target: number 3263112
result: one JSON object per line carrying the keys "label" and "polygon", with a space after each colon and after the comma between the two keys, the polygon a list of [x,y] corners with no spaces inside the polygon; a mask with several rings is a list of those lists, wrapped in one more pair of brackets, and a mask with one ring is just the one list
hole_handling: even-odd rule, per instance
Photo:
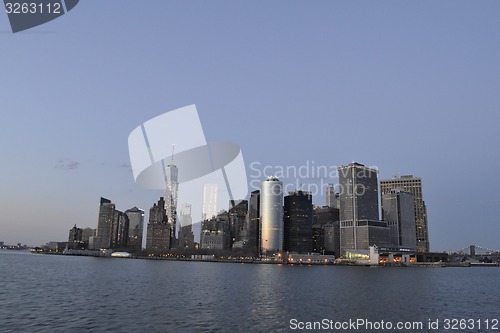
{"label": "number 3263112", "polygon": [[5,6],[7,14],[44,14],[42,13],[49,14],[61,14],[61,4],[57,2],[53,3],[48,3],[44,4],[40,3],[23,3],[15,2],[13,3],[5,3]]}
{"label": "number 3263112", "polygon": [[467,329],[472,330],[499,330],[499,319],[444,319],[444,330],[463,330]]}

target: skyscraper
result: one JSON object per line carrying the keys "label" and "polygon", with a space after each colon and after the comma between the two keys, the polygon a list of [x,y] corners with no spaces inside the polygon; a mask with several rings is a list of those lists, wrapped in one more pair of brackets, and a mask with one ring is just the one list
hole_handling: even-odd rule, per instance
{"label": "skyscraper", "polygon": [[322,226],[323,234],[323,245],[325,253],[332,254],[339,257],[341,252],[340,249],[340,233],[339,220],[334,222],[325,224]]}
{"label": "skyscraper", "polygon": [[89,244],[90,238],[95,236],[96,229],[88,228],[86,228],[82,230],[82,241],[84,241],[88,246]]}
{"label": "skyscraper", "polygon": [[340,221],[367,220],[379,220],[378,187],[377,175],[378,171],[373,169],[368,168],[361,164],[357,163],[352,163],[346,166],[342,166],[338,168],[339,175],[340,197]]}
{"label": "skyscraper", "polygon": [[415,212],[417,248],[418,252],[429,252],[430,249],[428,233],[428,225],[425,201],[423,199],[422,186],[422,182],[421,178],[414,177],[413,175],[404,175],[399,177],[395,177],[391,179],[383,180],[380,182],[382,194],[390,193],[391,190],[396,189],[401,189],[412,194],[413,195]]}
{"label": "skyscraper", "polygon": [[200,248],[204,249],[217,250],[226,250],[230,248],[230,239],[229,220],[229,216],[227,211],[221,211],[217,216],[213,217],[209,220],[204,220],[202,223],[202,227],[200,241]]}
{"label": "skyscraper", "polygon": [[228,213],[231,244],[232,245],[237,242],[238,242],[242,245],[239,247],[243,247],[244,240],[243,240],[245,224],[248,210],[248,200],[230,200],[229,210]]}
{"label": "skyscraper", "polygon": [[194,248],[194,235],[192,230],[192,226],[191,205],[189,204],[183,204],[181,211],[180,218],[180,224],[179,241],[178,248],[183,249],[189,248],[190,249]]}
{"label": "skyscraper", "polygon": [[86,248],[86,244],[85,243],[82,239],[82,235],[83,231],[81,228],[77,228],[76,223],[73,228],[69,230],[68,247],[70,249],[82,249]]}
{"label": "skyscraper", "polygon": [[98,222],[96,231],[96,235],[91,243],[93,248],[98,249],[102,248],[106,249],[110,248],[111,244],[112,223],[113,221],[115,209],[115,204],[108,199],[101,197],[100,200]]}
{"label": "skyscraper", "polygon": [[338,167],[339,177],[340,205],[340,234],[341,252],[348,250],[368,250],[369,246],[376,245],[389,245],[389,230],[386,223],[379,220],[378,187],[377,170],[371,169],[359,163],[352,163],[346,166]]}
{"label": "skyscraper", "polygon": [[312,197],[311,193],[300,190],[298,190],[284,197],[284,235],[283,250],[285,251],[299,253],[308,253],[312,252],[312,238],[313,212]]}
{"label": "skyscraper", "polygon": [[123,249],[127,247],[128,237],[129,223],[128,216],[124,213],[120,211],[116,210],[114,212],[111,231],[111,248],[119,249]]}
{"label": "skyscraper", "polygon": [[204,184],[203,192],[202,213],[202,220],[209,220],[217,215],[217,194],[218,188],[217,184]]}
{"label": "skyscraper", "polygon": [[253,249],[256,255],[260,249],[260,190],[256,190],[251,192],[249,203],[249,207],[247,221],[246,234],[248,242],[248,248]]}
{"label": "skyscraper", "polygon": [[416,250],[416,235],[415,231],[416,225],[415,218],[414,199],[412,194],[399,189],[389,191],[389,193],[382,194],[382,219],[387,222],[390,229],[391,244],[397,246],[404,247]]}
{"label": "skyscraper", "polygon": [[176,230],[177,214],[178,187],[178,169],[176,165],[170,164],[165,169],[165,180],[166,184],[165,197],[165,207],[166,211],[167,219],[171,226],[171,235],[172,243],[174,243],[177,236]]}
{"label": "skyscraper", "polygon": [[144,219],[144,211],[134,206],[133,208],[126,210],[125,213],[128,217],[129,221],[128,240],[128,246],[135,251],[140,251],[142,248],[143,233]]}
{"label": "skyscraper", "polygon": [[147,228],[147,233],[146,250],[150,252],[166,252],[170,248],[171,236],[171,226],[168,222],[168,219],[165,207],[165,202],[163,197],[160,197],[160,200],[151,207],[150,211],[149,222]]}
{"label": "skyscraper", "polygon": [[326,206],[333,208],[339,208],[339,195],[338,192],[337,194],[333,185],[329,185],[326,190]]}
{"label": "skyscraper", "polygon": [[312,227],[312,252],[317,253],[324,253],[325,251],[325,246],[324,248],[325,243],[324,238],[324,231],[323,226],[319,226],[321,225],[315,223]]}
{"label": "skyscraper", "polygon": [[340,209],[326,206],[324,207],[314,207],[314,214],[313,237],[313,252],[333,254],[336,256],[340,256],[340,240],[339,217],[339,210]]}
{"label": "skyscraper", "polygon": [[277,177],[271,176],[262,182],[262,187],[260,197],[260,211],[261,233],[260,241],[261,247],[261,254],[269,254],[278,252],[283,250],[283,184]]}

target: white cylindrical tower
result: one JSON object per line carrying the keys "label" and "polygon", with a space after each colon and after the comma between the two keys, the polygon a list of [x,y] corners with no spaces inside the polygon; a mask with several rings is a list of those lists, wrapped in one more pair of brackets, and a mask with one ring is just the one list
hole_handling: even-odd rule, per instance
{"label": "white cylindrical tower", "polygon": [[283,184],[277,177],[271,176],[262,182],[262,187],[260,197],[260,220],[261,224],[260,241],[261,254],[269,254],[278,252],[283,250]]}

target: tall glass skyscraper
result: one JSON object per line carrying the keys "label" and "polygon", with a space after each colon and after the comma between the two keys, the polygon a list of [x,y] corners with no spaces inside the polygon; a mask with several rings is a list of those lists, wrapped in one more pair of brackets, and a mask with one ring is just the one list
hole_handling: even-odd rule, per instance
{"label": "tall glass skyscraper", "polygon": [[421,178],[414,177],[413,175],[404,175],[399,177],[395,177],[391,179],[383,180],[380,181],[382,195],[392,192],[390,190],[401,189],[412,194],[413,195],[415,211],[416,231],[417,248],[418,252],[429,252],[430,249],[428,233],[428,225],[426,207],[422,192],[422,182]]}
{"label": "tall glass skyscraper", "polygon": [[231,240],[231,245],[237,242],[243,243],[246,230],[245,231],[245,226],[246,218],[248,210],[248,200],[230,200],[228,213],[230,234]]}
{"label": "tall glass skyscraper", "polygon": [[129,219],[127,215],[121,211],[115,210],[113,217],[111,231],[111,248],[119,249],[123,249],[127,247],[128,240],[129,224]]}
{"label": "tall glass skyscraper", "polygon": [[115,212],[115,204],[108,199],[101,197],[100,199],[99,214],[97,227],[96,231],[96,235],[94,238],[92,246],[94,249],[106,248],[106,249],[111,247],[111,243],[112,225]]}
{"label": "tall glass skyscraper", "polygon": [[172,243],[175,243],[175,240],[177,237],[176,229],[177,215],[178,185],[178,167],[172,164],[165,167],[165,180],[166,184],[165,197],[165,206],[167,217],[172,229]]}
{"label": "tall glass skyscraper", "polygon": [[389,193],[382,194],[382,217],[385,222],[387,222],[390,229],[391,244],[397,246],[411,248],[414,252],[416,249],[416,233],[415,212],[413,195],[400,189],[390,190]]}
{"label": "tall glass skyscraper", "polygon": [[202,221],[207,220],[214,218],[217,214],[217,196],[218,188],[217,184],[204,184],[203,192],[202,213]]}
{"label": "tall glass skyscraper", "polygon": [[134,206],[133,208],[126,210],[125,213],[128,217],[129,221],[128,242],[127,246],[136,251],[140,251],[142,248],[143,235],[144,219],[144,211]]}
{"label": "tall glass skyscraper", "polygon": [[311,192],[307,192],[300,190],[290,193],[284,199],[284,251],[300,253],[308,253],[312,252],[312,229],[314,217],[313,210],[312,197]]}
{"label": "tall glass skyscraper", "polygon": [[256,190],[251,192],[249,203],[247,232],[248,242],[248,247],[254,250],[256,253],[260,251],[260,236],[261,232],[260,219],[260,190]]}
{"label": "tall glass skyscraper", "polygon": [[262,182],[262,186],[260,196],[260,207],[261,239],[260,243],[261,249],[261,254],[269,254],[279,252],[283,250],[283,184],[277,177],[271,176]]}
{"label": "tall glass skyscraper", "polygon": [[377,175],[378,171],[373,169],[368,168],[361,164],[357,163],[352,163],[346,166],[342,166],[338,168],[339,176],[340,206],[340,221],[367,220],[379,220],[378,187]]}
{"label": "tall glass skyscraper", "polygon": [[377,170],[368,168],[361,164],[357,163],[352,163],[346,166],[338,167],[339,179],[340,205],[340,235],[341,251],[352,250],[368,250],[369,246],[376,245],[389,245],[390,241],[389,236],[389,230],[386,223],[379,220],[378,185]]}
{"label": "tall glass skyscraper", "polygon": [[326,190],[326,206],[328,207],[335,208],[339,208],[339,196],[338,192],[337,194],[333,185],[329,185]]}
{"label": "tall glass skyscraper", "polygon": [[178,248],[182,249],[183,248],[194,248],[194,235],[192,231],[192,226],[191,205],[186,203],[182,205],[180,216],[180,227]]}

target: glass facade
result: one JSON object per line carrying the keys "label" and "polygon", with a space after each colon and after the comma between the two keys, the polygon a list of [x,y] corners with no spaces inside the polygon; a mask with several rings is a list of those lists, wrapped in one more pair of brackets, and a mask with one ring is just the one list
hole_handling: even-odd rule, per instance
{"label": "glass facade", "polygon": [[393,190],[397,189],[401,189],[412,194],[414,202],[414,211],[416,226],[415,231],[416,235],[417,247],[418,252],[429,252],[430,248],[428,233],[428,225],[425,201],[423,200],[422,187],[422,182],[421,178],[414,177],[411,175],[404,175],[406,176],[397,177],[392,179],[382,180],[380,183],[382,195],[389,193]]}
{"label": "glass facade", "polygon": [[108,199],[101,197],[100,201],[99,214],[98,222],[96,232],[96,239],[94,243],[94,248],[98,249],[101,248],[110,248],[111,244],[111,238],[112,226],[115,209],[115,205]]}
{"label": "glass facade", "polygon": [[143,235],[144,219],[144,211],[134,206],[133,208],[126,210],[125,213],[128,217],[129,221],[128,240],[128,247],[136,251],[140,251],[142,248]]}
{"label": "glass facade", "polygon": [[338,167],[339,179],[340,209],[340,244],[341,252],[345,252],[345,249],[362,249],[367,250],[370,245],[385,245],[389,244],[389,230],[386,223],[379,220],[378,185],[377,170],[371,169],[359,163],[352,163],[346,166]]}
{"label": "glass facade", "polygon": [[165,180],[166,184],[165,195],[165,207],[166,211],[167,219],[171,226],[171,236],[174,240],[177,236],[176,228],[177,220],[177,210],[178,188],[178,170],[177,166],[173,165],[168,165],[165,170]]}
{"label": "glass facade", "polygon": [[252,249],[260,249],[260,190],[255,191],[251,192],[249,203],[247,233],[248,247]]}
{"label": "glass facade", "polygon": [[413,196],[411,193],[400,190],[391,190],[391,192],[382,195],[382,208],[383,220],[387,222],[390,230],[391,241],[392,245],[410,248],[416,251],[416,226],[414,210],[414,201]]}
{"label": "glass facade", "polygon": [[260,211],[261,233],[261,239],[260,243],[261,249],[261,254],[283,251],[283,184],[275,177],[269,177],[262,183],[262,187],[260,197]]}
{"label": "glass facade", "polygon": [[299,253],[312,253],[312,236],[313,214],[312,196],[310,192],[298,191],[290,194],[284,198],[284,239],[283,250],[285,251]]}

